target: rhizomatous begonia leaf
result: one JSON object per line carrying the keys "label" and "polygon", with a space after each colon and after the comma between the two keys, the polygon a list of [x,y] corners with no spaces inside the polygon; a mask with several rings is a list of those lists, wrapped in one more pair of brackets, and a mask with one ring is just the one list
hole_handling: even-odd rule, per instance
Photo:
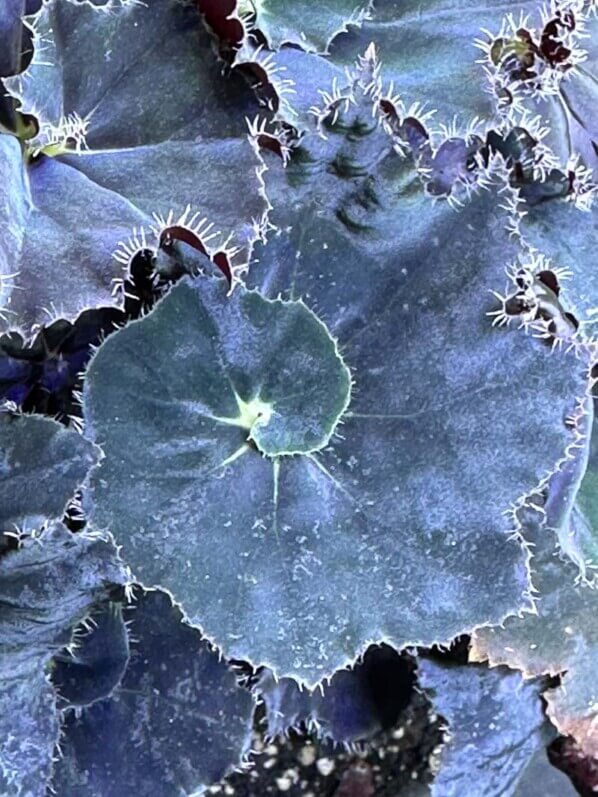
{"label": "rhizomatous begonia leaf", "polygon": [[571,154],[580,156],[581,160],[593,172],[594,180],[598,179],[598,122],[595,111],[598,101],[598,18],[595,13],[585,20],[585,35],[579,43],[585,54],[584,60],[567,73],[560,86],[561,95],[573,121],[573,146]]}
{"label": "rhizomatous begonia leaf", "polygon": [[123,611],[130,635],[130,656],[124,677],[111,696],[75,713],[65,714],[62,730],[61,755],[55,767],[52,786],[56,793],[77,797],[114,797],[134,793],[144,797],[175,797],[199,793],[225,776],[249,752],[254,701],[249,691],[241,688],[229,666],[202,638],[200,633],[183,622],[181,612],[163,591],[138,592],[136,601]]}
{"label": "rhizomatous begonia leaf", "polygon": [[[479,61],[481,53],[475,41],[487,38],[483,31],[500,29],[504,16],[510,12],[515,17],[535,9],[536,4],[530,0],[501,0],[490,5],[452,0],[426,0],[415,5],[396,0],[376,0],[369,16],[358,26],[352,26],[344,33],[337,35],[331,43],[326,60],[339,70],[352,66],[356,58],[373,42],[378,50],[384,73],[385,87],[399,94],[407,107],[418,105],[420,110],[435,111],[432,123],[436,128],[455,126],[463,132],[477,119],[487,122],[497,118],[498,104]],[[288,56],[283,50],[280,57],[275,53],[270,71],[279,66],[288,69],[273,80],[275,90],[280,79],[292,79],[296,94],[287,94],[287,109],[294,109],[301,121],[303,75],[309,73],[319,73],[325,68],[318,63],[325,57],[316,55],[287,63]],[[246,50],[242,49],[242,60],[249,60]],[[299,62],[304,67],[300,70],[293,69]]]}
{"label": "rhizomatous begonia leaf", "polygon": [[8,87],[21,103],[23,112],[33,112],[40,125],[39,135],[29,144],[30,160],[27,171],[33,209],[26,221],[23,249],[10,265],[19,276],[11,307],[18,321],[32,325],[59,314],[71,318],[87,306],[113,303],[113,279],[121,275],[112,253],[135,229],[164,226],[153,214],[176,221],[190,207],[185,219],[202,234],[207,234],[207,222],[214,224],[213,234],[224,228],[232,236],[226,247],[239,247],[238,264],[245,262],[267,208],[256,169],[258,162],[247,138],[245,117],[259,110],[250,88],[240,75],[223,76],[202,18],[195,6],[170,0],[126,4],[104,12],[89,3],[46,2],[34,19],[36,55],[24,74],[8,80]]}
{"label": "rhizomatous begonia leaf", "polygon": [[87,706],[110,696],[124,675],[129,659],[129,641],[127,629],[123,617],[121,604],[108,600],[98,605],[74,632],[72,639],[67,647],[53,658],[52,682],[58,694],[58,701],[61,708]]}
{"label": "rhizomatous begonia leaf", "polygon": [[[574,397],[586,391],[586,363],[514,329],[494,328],[487,314],[497,309],[490,291],[504,286],[506,268],[521,251],[509,228],[508,187],[499,184],[473,195],[460,213],[427,197],[410,158],[402,158],[374,118],[369,88],[374,65],[368,56],[355,79],[353,102],[333,107],[323,127],[326,137],[311,136],[294,153],[285,171],[273,154],[265,177],[278,229],[260,249],[249,279],[256,292],[241,288],[230,297],[208,278],[178,285],[147,317],[112,335],[93,358],[85,383],[84,414],[89,434],[106,454],[93,477],[88,507],[97,526],[110,528],[141,582],[169,588],[187,613],[232,658],[247,659],[312,686],[352,660],[372,641],[387,641],[395,647],[440,642],[481,623],[499,621],[528,603],[528,557],[504,512],[537,484],[562,455],[572,436],[565,423]],[[346,370],[341,355],[356,382],[349,407]]]}
{"label": "rhizomatous begonia leaf", "polygon": [[520,670],[528,677],[541,674],[562,675],[561,685],[546,691],[547,713],[561,733],[574,736],[587,755],[596,757],[598,753],[598,736],[595,730],[598,719],[598,687],[595,676],[598,658],[598,624],[596,617],[598,594],[595,586],[580,578],[578,565],[563,555],[559,540],[571,524],[574,538],[579,536],[575,525],[585,521],[578,508],[573,506],[575,492],[570,489],[572,473],[566,470],[553,475],[547,489],[547,496],[541,512],[531,508],[526,510],[522,518],[525,537],[533,546],[533,579],[538,598],[534,613],[506,619],[502,627],[479,628],[474,634],[471,656],[476,661],[487,660],[491,665],[504,664]]}
{"label": "rhizomatous begonia leaf", "polygon": [[83,481],[96,459],[93,447],[77,432],[64,426],[50,418],[30,415],[16,415],[4,411],[0,416],[0,534],[38,526],[47,519],[59,518],[76,489]]}
{"label": "rhizomatous begonia leaf", "polygon": [[575,791],[568,779],[548,762],[545,747],[554,734],[545,719],[540,697],[542,680],[524,681],[521,675],[503,668],[494,669],[478,666],[453,666],[436,662],[430,659],[421,659],[418,668],[419,681],[431,699],[435,710],[448,721],[448,739],[441,753],[440,768],[430,789],[431,797],[527,797],[535,797],[538,793],[549,794],[548,784],[560,786],[561,790],[555,794],[574,797]]}
{"label": "rhizomatous begonia leaf", "polygon": [[52,655],[69,642],[72,628],[86,615],[93,603],[105,595],[105,590],[111,583],[122,583],[125,576],[113,545],[96,535],[72,533],[58,522],[43,531],[23,538],[18,549],[5,552],[0,559],[0,792],[8,797],[44,797],[53,762],[54,750],[59,734],[59,721],[54,691],[47,675]]}

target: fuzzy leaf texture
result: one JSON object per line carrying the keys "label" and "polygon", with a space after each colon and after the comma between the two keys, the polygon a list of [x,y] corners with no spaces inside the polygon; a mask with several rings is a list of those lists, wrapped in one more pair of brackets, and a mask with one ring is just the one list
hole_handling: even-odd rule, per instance
{"label": "fuzzy leaf texture", "polygon": [[72,420],[80,414],[76,392],[80,387],[83,370],[91,355],[93,347],[99,345],[106,335],[112,332],[126,317],[124,311],[113,307],[84,310],[72,323],[61,318],[42,328],[34,335],[30,337],[12,330],[0,336],[0,398],[12,402],[26,412],[44,413],[64,422]]}
{"label": "fuzzy leaf texture", "polygon": [[250,15],[254,18],[251,27],[257,28],[263,35],[272,49],[277,49],[283,44],[293,44],[309,51],[325,52],[333,38],[349,26],[359,25],[363,16],[366,15],[371,4],[370,0],[327,0],[316,5],[306,0],[295,2],[291,0],[240,0],[237,4],[237,12],[243,15]]}
{"label": "fuzzy leaf texture", "polygon": [[[271,67],[272,82],[281,99],[281,117],[302,128],[306,123],[304,90],[305,74],[309,83],[318,75],[321,90],[331,81],[324,79],[332,68],[336,71],[342,84],[344,68],[350,68],[371,42],[375,43],[384,71],[385,91],[398,92],[406,106],[419,106],[420,111],[434,112],[431,123],[435,129],[456,127],[462,133],[477,119],[487,124],[498,118],[498,101],[479,61],[481,54],[476,45],[476,39],[488,39],[482,30],[500,30],[505,14],[511,13],[517,18],[519,14],[535,10],[536,4],[533,0],[503,0],[484,6],[469,0],[426,0],[415,5],[396,0],[376,0],[369,16],[359,26],[351,26],[347,32],[339,34],[331,43],[327,57],[304,54],[298,55],[294,49],[284,48],[273,56],[273,64],[282,71],[277,75]],[[251,47],[246,44],[237,57],[238,62],[252,61]],[[285,90],[284,80],[293,82],[293,92]],[[259,64],[264,59],[259,53],[255,57]],[[321,106],[321,98],[314,97],[316,105]],[[305,49],[310,47],[297,43]]]}
{"label": "fuzzy leaf texture", "polygon": [[41,525],[46,519],[59,518],[76,489],[84,480],[96,457],[93,446],[74,430],[68,430],[52,419],[39,416],[16,415],[0,412],[0,532],[15,533],[24,528],[30,530]]}
{"label": "fuzzy leaf texture", "polygon": [[61,708],[87,706],[110,696],[126,671],[129,659],[129,639],[120,604],[112,601],[106,601],[93,609],[82,625],[75,630],[72,641],[65,650],[53,657],[52,682],[57,692]]}
{"label": "fuzzy leaf texture", "polygon": [[[570,435],[563,420],[571,411],[571,396],[585,392],[584,364],[568,353],[554,352],[516,329],[493,329],[486,314],[495,308],[489,290],[503,284],[505,267],[520,252],[495,189],[474,195],[460,214],[426,196],[411,160],[397,155],[391,138],[376,125],[368,92],[373,64],[365,58],[354,86],[355,101],[344,114],[331,112],[325,139],[311,135],[295,152],[286,171],[272,154],[265,180],[279,231],[255,251],[260,261],[249,272],[256,294],[239,289],[230,300],[207,279],[177,286],[148,317],[111,336],[92,361],[84,390],[86,427],[107,455],[93,476],[89,507],[94,523],[111,529],[141,583],[167,587],[226,655],[268,665],[278,676],[291,675],[311,686],[353,660],[369,641],[387,641],[396,648],[442,641],[493,617],[498,621],[527,603],[527,557],[503,512],[532,488],[562,455]],[[302,299],[322,320],[311,319],[328,341],[298,357],[297,347],[308,341],[307,328],[285,338],[281,323],[267,331],[268,311],[279,294],[288,302]],[[334,338],[356,384],[348,411],[339,355],[331,356]],[[277,394],[272,386],[291,384],[295,378],[306,390]],[[305,375],[326,373],[327,395]],[[252,318],[243,305],[249,295],[260,309]],[[267,340],[260,349],[248,333],[254,327]],[[282,430],[293,431],[284,446],[275,447]],[[229,335],[218,330],[219,318],[230,319]],[[488,472],[479,479],[479,461],[488,462]],[[333,434],[336,413],[343,415],[337,434]],[[308,427],[312,436],[296,442]]]}
{"label": "fuzzy leaf texture", "polygon": [[21,158],[21,151],[18,141],[9,136],[0,135],[0,216],[0,324],[6,324],[9,317],[8,308],[14,287],[14,280],[20,260],[24,236],[24,229],[29,210],[28,193]]}
{"label": "fuzzy leaf texture", "polygon": [[267,736],[273,738],[288,734],[290,730],[304,725],[334,742],[347,744],[357,741],[369,739],[394,724],[401,709],[406,705],[414,679],[412,666],[389,646],[371,647],[362,660],[352,669],[338,671],[325,686],[312,692],[300,688],[292,678],[274,679],[271,672],[264,670],[254,689],[266,705]]}
{"label": "fuzzy leaf texture", "polygon": [[562,270],[570,275],[571,282],[563,281],[563,291],[567,298],[567,303],[580,323],[582,332],[588,338],[593,338],[595,334],[594,326],[598,312],[598,282],[595,265],[595,243],[598,226],[598,210],[593,206],[586,210],[579,209],[574,203],[555,196],[537,205],[526,205],[520,208],[526,212],[520,222],[521,232],[526,242],[533,250],[546,257],[553,268]]}
{"label": "fuzzy leaf texture", "polygon": [[64,718],[61,743],[62,755],[55,768],[52,785],[57,794],[75,797],[119,797],[134,792],[142,797],[178,797],[203,792],[205,787],[217,781],[239,764],[249,749],[254,702],[249,692],[238,686],[233,673],[217,653],[209,648],[198,632],[184,623],[180,612],[165,593],[138,591],[135,602],[123,611],[129,629],[130,655],[124,677],[112,696],[76,713],[70,711]]}
{"label": "fuzzy leaf texture", "polygon": [[440,768],[430,789],[431,797],[535,797],[540,793],[549,797],[573,797],[576,793],[567,778],[551,766],[547,758],[545,748],[554,733],[544,718],[540,696],[542,685],[540,681],[524,681],[520,674],[501,668],[492,670],[484,667],[458,666],[437,663],[430,659],[420,659],[418,670],[419,681],[429,695],[436,711],[447,720],[449,736],[441,753]]}
{"label": "fuzzy leaf texture", "polygon": [[570,1],[532,7],[526,18],[521,21],[514,15],[506,15],[500,30],[492,31],[483,61],[505,120],[509,123],[535,126],[534,117],[542,121],[542,142],[557,165],[564,169],[578,159],[596,177],[598,173],[598,132],[594,111],[598,97],[598,20],[594,0]]}
{"label": "fuzzy leaf texture", "polygon": [[579,577],[579,563],[562,554],[563,546],[558,541],[569,537],[572,547],[586,529],[578,526],[587,522],[572,502],[576,492],[570,489],[571,480],[580,476],[574,469],[561,471],[551,478],[542,515],[534,509],[526,510],[523,520],[525,537],[534,547],[533,578],[539,599],[534,613],[506,619],[504,627],[478,629],[474,634],[471,656],[474,661],[488,660],[491,665],[502,664],[519,669],[527,676],[563,673],[561,685],[546,692],[549,716],[561,733],[572,735],[588,756],[598,757],[598,735],[595,730],[598,719],[598,693],[595,675],[598,657],[598,623],[596,617],[598,593],[594,585]]}
{"label": "fuzzy leaf texture", "polygon": [[8,797],[45,797],[55,746],[58,740],[59,724],[54,692],[46,672],[52,655],[69,642],[72,627],[86,615],[94,602],[102,597],[110,584],[123,582],[125,575],[113,545],[96,536],[82,534],[74,535],[57,522],[40,534],[25,538],[19,549],[4,553],[0,560],[0,792]]}
{"label": "fuzzy leaf texture", "polygon": [[598,568],[598,422],[596,418],[596,410],[594,406],[594,419],[591,429],[591,438],[589,448],[587,465],[577,496],[577,505],[579,510],[576,514],[570,528],[577,554],[577,559],[580,563],[583,574],[595,579]]}
{"label": "fuzzy leaf texture", "polygon": [[25,9],[25,0],[5,0],[0,9],[0,41],[2,45],[0,53],[0,77],[12,75],[17,71],[20,57],[23,27],[22,19]]}
{"label": "fuzzy leaf texture", "polygon": [[91,4],[52,1],[34,17],[36,55],[25,73],[7,81],[8,88],[38,120],[40,133],[29,145],[30,153],[42,152],[25,167],[12,163],[11,180],[27,183],[22,203],[33,208],[12,222],[21,247],[9,253],[9,272],[19,272],[10,307],[15,322],[29,325],[59,314],[72,320],[84,307],[114,303],[113,282],[123,272],[112,256],[120,240],[126,245],[133,228],[148,228],[165,226],[151,214],[178,219],[188,207],[215,226],[211,233],[225,230],[231,241],[215,235],[214,246],[237,247],[237,261],[244,264],[267,206],[256,171],[257,161],[246,136],[246,115],[254,116],[257,106],[250,88],[240,76],[223,77],[213,49],[213,43],[196,8],[171,0],[116,6],[110,13],[98,12]]}
{"label": "fuzzy leaf texture", "polygon": [[485,6],[469,1],[465,3],[455,0],[426,0],[415,8],[398,0],[376,0],[374,17],[360,28],[338,38],[331,49],[331,61],[343,66],[350,66],[371,40],[375,42],[384,68],[385,80],[391,81],[407,105],[418,103],[435,112],[432,124],[450,126],[455,116],[463,131],[476,117],[489,122],[496,116],[496,101],[485,82],[482,66],[478,63],[480,52],[476,47],[476,39],[484,38],[482,31],[500,27],[504,15],[508,12],[515,16],[535,8],[535,3],[525,0],[518,2],[504,0]]}

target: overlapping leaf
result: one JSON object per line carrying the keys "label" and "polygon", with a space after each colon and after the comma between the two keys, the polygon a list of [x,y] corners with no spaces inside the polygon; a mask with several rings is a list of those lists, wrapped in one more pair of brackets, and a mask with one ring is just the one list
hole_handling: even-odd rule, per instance
{"label": "overlapping leaf", "polygon": [[129,659],[129,642],[127,629],[123,618],[121,604],[106,600],[87,617],[81,627],[74,630],[73,639],[65,650],[53,658],[52,682],[58,694],[61,707],[76,707],[87,706],[110,696],[124,675]]}
{"label": "overlapping leaf", "polygon": [[586,58],[568,73],[560,88],[563,102],[569,113],[573,130],[573,155],[579,155],[584,163],[592,170],[595,180],[598,179],[598,124],[595,111],[598,100],[598,18],[594,5],[593,14],[586,19],[585,28],[586,36],[579,42]]}
{"label": "overlapping leaf", "polygon": [[0,10],[0,77],[13,75],[18,69],[21,50],[22,34],[23,30],[22,19],[25,9],[25,0],[4,0]]}
{"label": "overlapping leaf", "polygon": [[527,205],[521,209],[526,212],[520,223],[521,232],[527,243],[541,254],[549,258],[554,267],[569,273],[573,278],[572,289],[568,290],[567,281],[562,285],[567,297],[567,303],[581,324],[584,334],[591,339],[595,334],[594,326],[598,312],[598,282],[595,265],[595,242],[598,225],[598,211],[594,206],[587,210],[580,209],[573,203],[557,197],[535,205]]}
{"label": "overlapping leaf", "polygon": [[80,405],[75,394],[81,387],[82,372],[94,348],[126,318],[124,310],[111,307],[87,310],[80,314],[73,323],[60,319],[42,328],[30,339],[13,330],[0,336],[0,398],[11,401],[26,412],[43,413],[64,421],[80,415]]}
{"label": "overlapping leaf", "polygon": [[71,318],[86,306],[112,303],[112,279],[120,275],[111,256],[120,240],[126,240],[132,229],[153,224],[152,213],[178,218],[188,207],[234,236],[232,244],[241,247],[240,261],[245,259],[267,206],[256,171],[257,160],[246,138],[245,116],[256,112],[252,92],[240,76],[222,77],[210,37],[196,8],[171,0],[154,0],[148,4],[128,4],[103,14],[87,3],[54,2],[45,4],[35,20],[37,55],[24,75],[8,80],[9,88],[20,98],[23,111],[36,114],[41,129],[31,148],[45,153],[32,161],[27,170],[34,211],[28,217],[21,256],[11,258],[11,269],[20,272],[12,307],[18,320],[29,324],[47,319],[42,309]]}
{"label": "overlapping leaf", "polygon": [[447,665],[424,659],[418,664],[419,680],[430,696],[436,711],[447,720],[449,737],[441,755],[440,769],[431,787],[432,797],[530,797],[542,793],[574,797],[575,790],[566,777],[549,764],[544,748],[552,736],[544,717],[540,697],[542,681],[524,681],[520,674],[501,669],[491,670],[481,667]]}
{"label": "overlapping leaf", "polygon": [[82,483],[96,458],[93,448],[80,434],[63,426],[50,418],[2,413],[0,417],[0,532],[14,532],[18,529],[37,527],[47,519],[60,517],[78,485]]}
{"label": "overlapping leaf", "polygon": [[598,569],[598,422],[596,418],[596,409],[594,409],[594,423],[587,433],[591,435],[589,450],[589,455],[582,481],[577,494],[577,505],[580,511],[576,512],[571,530],[573,539],[578,557],[582,564],[582,573],[594,578]]}
{"label": "overlapping leaf", "polygon": [[284,43],[297,45],[308,51],[325,52],[335,36],[349,26],[359,25],[371,6],[371,0],[327,0],[316,5],[306,0],[295,2],[291,0],[239,0],[236,11],[242,15],[252,14],[252,26],[261,32],[272,49],[277,49]]}
{"label": "overlapping leaf", "polygon": [[427,109],[436,111],[433,124],[450,125],[455,116],[464,128],[477,117],[483,120],[494,119],[496,112],[496,99],[485,82],[482,66],[478,63],[480,52],[476,47],[476,39],[484,38],[483,30],[491,30],[500,25],[504,14],[510,13],[517,16],[534,8],[535,4],[526,0],[513,3],[503,0],[490,6],[481,6],[473,2],[464,3],[453,0],[428,0],[414,8],[397,0],[376,0],[374,17],[360,28],[338,37],[331,48],[330,57],[337,64],[350,65],[371,40],[376,42],[387,80],[391,81],[407,105],[414,103],[425,104]]}
{"label": "overlapping leaf", "polygon": [[598,716],[598,693],[595,675],[598,658],[598,624],[596,620],[598,593],[591,585],[579,578],[578,566],[559,554],[561,549],[553,530],[573,524],[573,537],[577,536],[574,526],[583,520],[576,509],[571,515],[570,473],[558,474],[551,480],[545,507],[545,526],[538,512],[528,510],[525,514],[524,536],[534,545],[534,583],[539,599],[535,613],[507,619],[503,627],[478,629],[473,638],[472,657],[476,660],[487,660],[492,664],[505,664],[519,669],[528,676],[546,673],[555,675],[564,672],[561,686],[547,691],[548,714],[562,733],[574,736],[586,753],[592,756],[598,755],[598,735],[595,730]]}
{"label": "overlapping leaf", "polygon": [[354,669],[338,671],[325,686],[312,692],[300,688],[293,679],[285,678],[276,681],[267,669],[262,673],[255,689],[266,706],[267,734],[273,738],[286,734],[291,730],[303,725],[336,742],[345,744],[370,738],[383,729],[390,727],[396,722],[399,712],[408,703],[414,681],[413,666],[388,646],[369,648],[361,662]]}
{"label": "overlapping leaf", "polygon": [[8,316],[7,312],[22,251],[25,221],[28,215],[29,205],[28,193],[21,158],[21,149],[18,142],[10,136],[0,135],[0,196],[0,323],[5,323]]}
{"label": "overlapping leaf", "polygon": [[[387,640],[397,648],[446,640],[467,628],[516,611],[527,602],[527,554],[509,533],[508,506],[533,487],[562,454],[569,437],[564,420],[571,410],[571,397],[585,390],[584,364],[513,329],[494,330],[486,314],[495,308],[489,292],[504,282],[504,269],[518,254],[498,187],[475,195],[460,213],[425,196],[410,159],[401,159],[374,118],[368,92],[373,64],[365,58],[352,105],[331,108],[324,138],[310,137],[282,171],[273,154],[267,185],[279,230],[260,252],[250,280],[268,300],[251,319],[244,306],[246,294],[229,300],[206,279],[175,288],[148,317],[113,335],[95,356],[86,379],[85,414],[90,432],[107,454],[93,478],[90,509],[99,526],[110,526],[139,580],[169,587],[187,612],[232,657],[252,660],[312,685],[350,661],[372,640]],[[314,375],[329,368],[330,392],[325,405],[293,353],[307,337],[302,330],[286,338],[279,322],[267,328],[267,310],[278,295],[291,302],[301,297],[327,325],[354,374],[356,389],[342,425],[326,447],[297,456],[261,456],[254,448],[270,453],[253,431],[278,428],[277,399],[284,424],[299,431],[318,414],[327,429],[338,383],[335,359],[314,348],[310,353]],[[267,391],[276,380],[296,382],[289,401]],[[269,337],[258,352],[249,331],[261,322],[258,338]],[[212,353],[206,358],[205,336],[212,336]],[[489,466],[480,479],[479,461]]]}
{"label": "overlapping leaf", "polygon": [[182,622],[182,615],[164,592],[143,592],[124,613],[130,632],[130,658],[122,681],[110,698],[100,701],[76,714],[71,712],[65,716],[61,744],[62,755],[55,768],[52,786],[56,793],[77,797],[118,797],[134,792],[142,797],[178,797],[183,794],[202,793],[205,787],[219,780],[240,762],[249,749],[254,704],[250,693],[237,685],[234,675],[217,653],[209,648],[198,632]]}
{"label": "overlapping leaf", "polygon": [[[370,19],[338,36],[331,42],[328,59],[337,68],[352,67],[355,60],[374,41],[384,68],[385,82],[393,85],[407,106],[417,104],[435,112],[433,125],[450,127],[456,117],[458,128],[465,130],[476,118],[488,121],[497,118],[497,100],[479,62],[481,54],[475,40],[487,38],[482,30],[500,30],[504,15],[511,13],[515,16],[536,9],[533,0],[501,0],[490,5],[452,0],[426,0],[415,5],[396,0],[376,0]],[[300,110],[304,74],[309,73],[322,74],[328,67],[318,63],[320,57],[296,59],[283,53],[274,57],[274,64],[286,70],[279,78],[293,80]],[[295,105],[295,95],[289,94],[286,98],[291,109]],[[303,69],[294,69],[299,63]]]}
{"label": "overlapping leaf", "polygon": [[578,158],[596,177],[598,173],[598,134],[594,110],[598,96],[596,80],[598,69],[598,20],[595,3],[572,1],[536,8],[524,19],[508,14],[499,30],[494,30],[495,37],[488,41],[486,66],[507,121],[533,123],[534,116],[540,119],[544,128],[542,136],[543,142],[562,169]]}
{"label": "overlapping leaf", "polygon": [[82,534],[74,535],[58,522],[38,536],[27,537],[18,549],[5,553],[0,559],[0,792],[8,797],[45,797],[59,726],[54,693],[45,671],[53,654],[70,641],[71,628],[86,614],[93,603],[102,596],[108,584],[122,582],[124,575],[113,546],[98,537]]}
{"label": "overlapping leaf", "polygon": [[11,296],[9,323],[21,325],[26,329],[53,321],[57,316],[73,320],[86,307],[114,304],[113,280],[121,274],[112,255],[119,241],[129,235],[133,226],[141,225],[147,218],[118,194],[95,184],[83,174],[52,158],[42,157],[27,168],[27,177],[33,209],[27,218],[24,240],[20,258],[11,265],[18,274],[13,281],[15,288]]}

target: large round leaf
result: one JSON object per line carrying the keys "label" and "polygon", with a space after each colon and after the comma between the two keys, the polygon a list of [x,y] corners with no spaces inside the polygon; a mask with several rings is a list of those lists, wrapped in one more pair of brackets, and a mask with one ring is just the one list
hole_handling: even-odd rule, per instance
{"label": "large round leaf", "polygon": [[[303,299],[328,326],[353,374],[356,389],[336,433],[325,448],[298,456],[271,456],[271,449],[245,444],[252,424],[234,423],[253,402],[256,384],[276,382],[286,366],[297,374],[291,399],[300,426],[314,394],[304,369],[322,373],[325,353],[312,347],[305,361],[295,357],[296,342],[282,338],[277,322],[264,328],[279,349],[246,340],[245,296],[222,299],[217,318],[239,317],[235,335],[221,336],[203,307],[213,302],[210,282],[179,286],[146,318],[113,335],[97,353],[87,376],[84,400],[88,430],[107,455],[94,475],[90,503],[95,523],[112,529],[137,575],[144,583],[165,585],[181,600],[186,612],[232,657],[268,664],[277,675],[290,674],[311,685],[353,659],[371,641],[387,640],[398,648],[447,640],[459,632],[519,610],[528,600],[527,556],[504,512],[547,474],[571,439],[565,424],[574,396],[585,391],[584,364],[514,329],[494,329],[487,314],[497,307],[489,291],[503,287],[505,267],[518,255],[517,241],[510,236],[504,186],[476,194],[460,213],[427,198],[410,160],[398,157],[389,138],[375,123],[367,90],[326,130],[328,138],[309,138],[283,171],[273,159],[266,178],[279,230],[259,252],[251,281],[265,298]],[[331,399],[339,383],[335,366],[325,383]],[[230,388],[213,380],[222,369],[230,375]]]}

